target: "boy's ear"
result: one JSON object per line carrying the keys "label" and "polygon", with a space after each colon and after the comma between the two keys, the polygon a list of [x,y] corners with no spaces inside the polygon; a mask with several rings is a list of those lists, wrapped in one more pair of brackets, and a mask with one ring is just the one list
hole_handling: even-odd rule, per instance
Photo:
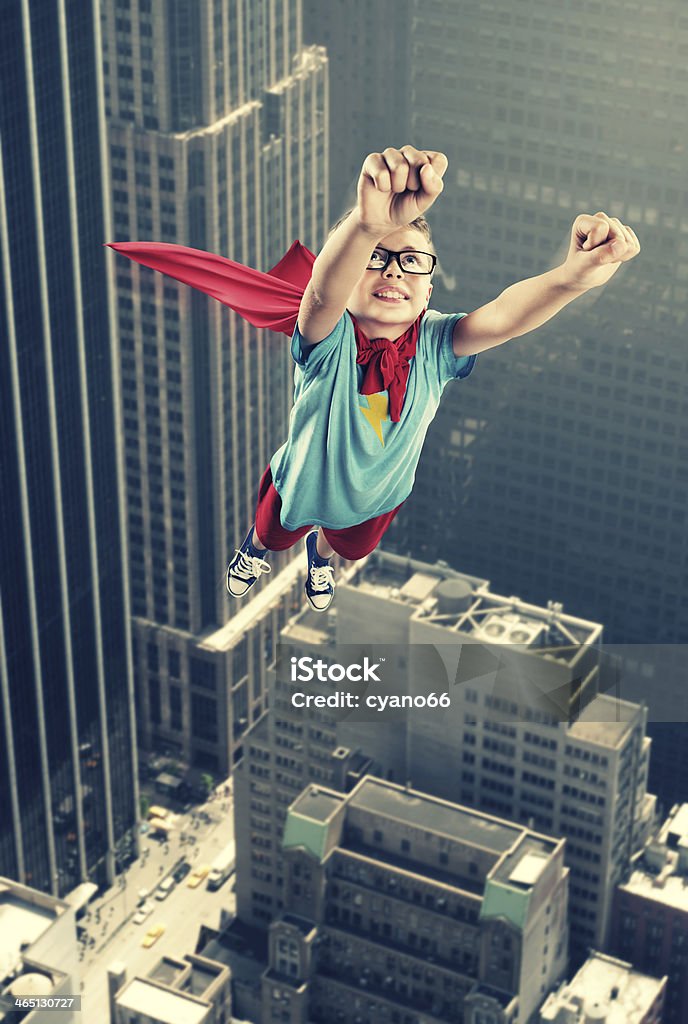
{"label": "boy's ear", "polygon": [[426,297],[426,302],[429,301],[433,288],[433,284],[430,284],[428,290],[427,299]]}

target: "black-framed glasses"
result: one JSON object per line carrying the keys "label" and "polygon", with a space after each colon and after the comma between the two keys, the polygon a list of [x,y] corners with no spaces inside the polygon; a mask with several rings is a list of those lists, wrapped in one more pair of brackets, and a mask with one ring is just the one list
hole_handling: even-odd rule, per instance
{"label": "black-framed glasses", "polygon": [[397,252],[378,246],[373,252],[367,265],[367,269],[380,271],[385,269],[393,258],[397,261],[399,267],[405,273],[427,275],[432,273],[437,263],[436,254],[413,250],[406,250]]}

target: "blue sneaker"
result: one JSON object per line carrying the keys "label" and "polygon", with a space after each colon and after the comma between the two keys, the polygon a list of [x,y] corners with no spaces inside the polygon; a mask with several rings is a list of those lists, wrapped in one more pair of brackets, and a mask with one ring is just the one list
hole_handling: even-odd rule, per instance
{"label": "blue sneaker", "polygon": [[271,569],[270,565],[261,557],[267,551],[254,548],[252,542],[253,526],[251,526],[241,548],[236,550],[234,558],[230,562],[226,571],[226,586],[230,595],[237,598],[243,597],[259,578],[263,574],[269,573]]}
{"label": "blue sneaker", "polygon": [[329,561],[318,554],[316,546],[317,538],[317,530],[309,533],[305,539],[305,544],[308,562],[308,573],[305,585],[306,596],[312,608],[317,612],[325,612],[332,603],[335,588],[333,567],[329,565]]}

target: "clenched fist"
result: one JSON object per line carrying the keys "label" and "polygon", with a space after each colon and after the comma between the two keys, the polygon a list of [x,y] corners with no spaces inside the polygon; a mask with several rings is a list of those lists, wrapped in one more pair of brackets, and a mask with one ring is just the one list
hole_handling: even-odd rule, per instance
{"label": "clenched fist", "polygon": [[408,145],[399,150],[389,147],[382,153],[371,153],[365,159],[358,183],[358,207],[360,224],[366,230],[381,237],[398,227],[407,225],[429,209],[443,189],[443,178],[448,162],[445,154],[432,151],[420,151]]}
{"label": "clenched fist", "polygon": [[633,259],[640,251],[640,244],[633,229],[601,211],[594,215],[582,214],[577,217],[572,227],[569,250],[562,270],[568,287],[585,290],[605,284],[620,267],[621,263]]}

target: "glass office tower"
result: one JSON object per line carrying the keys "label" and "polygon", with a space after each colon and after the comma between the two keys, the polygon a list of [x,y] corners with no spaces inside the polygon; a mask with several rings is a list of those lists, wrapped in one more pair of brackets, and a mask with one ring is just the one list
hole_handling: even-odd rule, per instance
{"label": "glass office tower", "polygon": [[107,236],[102,164],[104,120],[101,108],[97,3],[47,3],[0,3],[0,335],[0,739],[0,873],[45,891],[61,895],[86,878],[104,882],[133,850],[136,809],[131,678],[117,441],[116,366],[112,358],[102,241]]}

